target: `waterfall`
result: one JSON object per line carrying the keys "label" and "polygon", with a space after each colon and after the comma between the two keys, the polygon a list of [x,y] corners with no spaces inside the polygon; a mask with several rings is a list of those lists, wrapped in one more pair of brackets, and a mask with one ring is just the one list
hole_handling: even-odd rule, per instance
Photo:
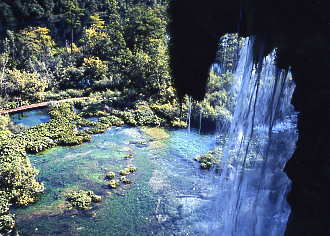
{"label": "waterfall", "polygon": [[192,107],[192,103],[191,98],[189,95],[188,102],[188,112],[187,116],[188,124],[188,132],[190,132],[191,128],[191,119]]}
{"label": "waterfall", "polygon": [[218,192],[211,215],[217,220],[211,223],[210,235],[219,236],[277,236],[284,235],[287,220],[290,213],[290,209],[285,199],[290,187],[290,181],[283,171],[284,165],[294,152],[297,137],[296,124],[296,114],[290,102],[294,88],[294,84],[290,77],[290,73],[276,69],[274,60],[275,52],[270,53],[266,58],[260,58],[258,63],[253,62],[252,50],[254,39],[250,37],[245,43],[240,52],[240,58],[235,73],[235,80],[230,93],[236,95],[236,102],[232,107],[233,117],[227,137],[227,141],[221,159],[222,170]]}
{"label": "waterfall", "polygon": [[201,134],[202,124],[202,108],[200,109],[199,118],[199,134]]}

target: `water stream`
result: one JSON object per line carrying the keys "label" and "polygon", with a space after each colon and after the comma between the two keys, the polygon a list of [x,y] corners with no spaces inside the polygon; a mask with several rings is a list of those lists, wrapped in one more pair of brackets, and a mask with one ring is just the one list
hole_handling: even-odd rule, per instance
{"label": "water stream", "polygon": [[[290,209],[284,198],[290,187],[290,181],[283,171],[284,165],[293,153],[297,137],[296,124],[296,114],[290,103],[294,85],[288,73],[276,70],[274,64],[274,52],[254,68],[252,57],[253,38],[245,43],[240,53],[240,58],[235,74],[236,78],[230,93],[236,95],[236,103],[232,105],[233,117],[230,127],[219,131],[221,135],[219,142],[214,135],[202,135],[195,129],[181,130],[168,130],[157,128],[143,128],[115,127],[102,134],[94,135],[92,141],[76,147],[58,147],[41,154],[30,156],[32,164],[40,170],[39,179],[45,184],[46,192],[35,205],[15,210],[19,232],[23,235],[76,235],[143,236],[147,235],[182,236],[199,236],[204,235],[227,236],[283,236]],[[69,210],[65,208],[64,194],[71,189],[89,189],[102,196],[103,201],[94,205],[92,209],[87,211]],[[223,150],[220,172],[201,170],[193,158],[214,148],[218,142],[223,144]],[[132,177],[133,183],[114,190],[109,189],[104,178],[107,171],[117,171],[131,164],[137,166],[137,171]],[[45,118],[42,114],[32,113],[27,116],[37,123]],[[190,125],[191,107],[190,106],[187,119]],[[130,153],[135,157],[131,159],[123,158]]]}
{"label": "water stream", "polygon": [[[112,128],[103,134],[95,135],[92,142],[75,147],[60,147],[54,148],[42,154],[30,156],[33,165],[40,170],[39,179],[45,183],[46,191],[39,202],[24,209],[16,209],[16,215],[18,228],[22,235],[113,235],[201,235],[205,230],[210,204],[214,198],[215,180],[214,173],[200,170],[199,165],[193,160],[194,156],[207,152],[215,146],[215,135],[199,135],[197,131],[193,130],[189,133],[185,130],[167,131],[163,129],[124,128]],[[83,212],[65,209],[63,194],[72,189],[89,189],[103,196],[103,202],[94,205],[93,209]],[[116,172],[130,164],[137,166],[137,173],[130,177],[135,183],[128,185],[124,185],[116,190],[111,190],[106,186],[105,173],[110,170]],[[133,153],[134,158],[129,160],[122,158],[129,153]],[[140,145],[140,141],[148,142],[148,145]],[[200,227],[204,221],[204,228]]]}
{"label": "water stream", "polygon": [[50,120],[50,116],[48,114],[48,110],[46,109],[32,109],[34,110],[30,110],[21,112],[14,113],[10,115],[11,119],[15,124],[19,124],[21,125],[30,127],[38,124],[47,122]]}

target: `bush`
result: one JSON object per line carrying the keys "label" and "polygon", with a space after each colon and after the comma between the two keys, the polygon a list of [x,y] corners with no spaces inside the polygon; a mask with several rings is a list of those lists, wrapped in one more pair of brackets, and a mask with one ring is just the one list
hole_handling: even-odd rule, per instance
{"label": "bush", "polygon": [[0,216],[0,233],[8,233],[14,229],[15,225],[15,220],[14,215],[10,214],[6,214],[8,215],[4,215]]}
{"label": "bush", "polygon": [[175,119],[171,121],[171,126],[174,128],[186,128],[187,126],[187,122],[183,121],[178,118],[175,118]]}
{"label": "bush", "polygon": [[199,162],[202,169],[208,169],[220,161],[221,150],[220,148],[216,148],[210,151],[205,154],[195,157],[195,160]]}
{"label": "bush", "polygon": [[83,210],[88,210],[92,208],[92,203],[99,202],[102,200],[101,196],[96,195],[93,191],[78,190],[80,191],[72,191],[66,194],[66,202],[67,200],[69,204],[69,208],[75,208]]}

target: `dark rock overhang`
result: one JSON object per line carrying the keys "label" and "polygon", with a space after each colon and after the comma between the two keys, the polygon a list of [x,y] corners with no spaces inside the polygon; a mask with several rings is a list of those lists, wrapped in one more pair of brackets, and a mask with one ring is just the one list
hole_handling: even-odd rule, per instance
{"label": "dark rock overhang", "polygon": [[197,1],[193,0],[174,0],[170,2],[169,12],[171,21],[169,27],[171,37],[170,42],[171,67],[174,85],[180,98],[187,94],[200,101],[204,96],[210,66],[214,60],[219,37],[227,33],[237,32],[241,36],[255,36],[256,40],[254,46],[255,60],[266,55],[275,48],[277,48],[277,64],[279,68],[284,69],[291,68],[294,74],[302,63],[317,59],[320,66],[329,66],[329,59],[323,57],[324,53],[330,54],[330,16],[329,12],[330,2],[326,0],[240,0],[233,1],[213,0]]}

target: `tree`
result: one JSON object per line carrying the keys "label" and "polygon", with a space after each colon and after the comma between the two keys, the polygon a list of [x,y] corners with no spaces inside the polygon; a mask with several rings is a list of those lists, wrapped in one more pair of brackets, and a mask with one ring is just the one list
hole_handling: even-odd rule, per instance
{"label": "tree", "polygon": [[17,98],[21,101],[26,100],[32,102],[37,102],[43,98],[43,93],[47,87],[47,83],[40,78],[37,73],[33,72],[33,73],[22,71],[15,69],[11,70],[8,70],[5,77],[4,82],[5,91],[1,91],[2,95],[8,95],[13,98]]}
{"label": "tree", "polygon": [[21,52],[21,53],[25,60],[32,57],[39,59],[47,55],[53,56],[54,52],[53,48],[55,47],[55,43],[50,34],[50,32],[48,28],[44,27],[29,27],[22,30],[17,34],[17,38],[19,46],[20,47],[18,47]]}
{"label": "tree", "polygon": [[139,4],[129,10],[125,22],[125,37],[128,47],[132,53],[132,62],[128,78],[130,78],[134,87],[144,91],[142,92],[148,96],[154,96],[159,98],[161,94],[165,94],[167,89],[170,85],[170,81],[167,46],[165,8],[160,6],[154,7],[149,7],[143,4]]}
{"label": "tree", "polygon": [[98,58],[99,57],[92,57],[88,58],[84,58],[84,62],[82,66],[83,66],[84,70],[84,79],[86,82],[86,84],[93,86],[93,84],[97,81],[107,78],[107,76],[108,68],[106,63]]}
{"label": "tree", "polygon": [[71,31],[71,43],[70,41],[71,49],[71,53],[73,52],[74,34],[74,30],[80,27],[81,25],[81,19],[83,15],[84,17],[84,11],[81,7],[80,9],[78,2],[75,0],[67,0],[66,5],[65,3],[66,13],[65,11],[66,18],[66,22],[70,25]]}

